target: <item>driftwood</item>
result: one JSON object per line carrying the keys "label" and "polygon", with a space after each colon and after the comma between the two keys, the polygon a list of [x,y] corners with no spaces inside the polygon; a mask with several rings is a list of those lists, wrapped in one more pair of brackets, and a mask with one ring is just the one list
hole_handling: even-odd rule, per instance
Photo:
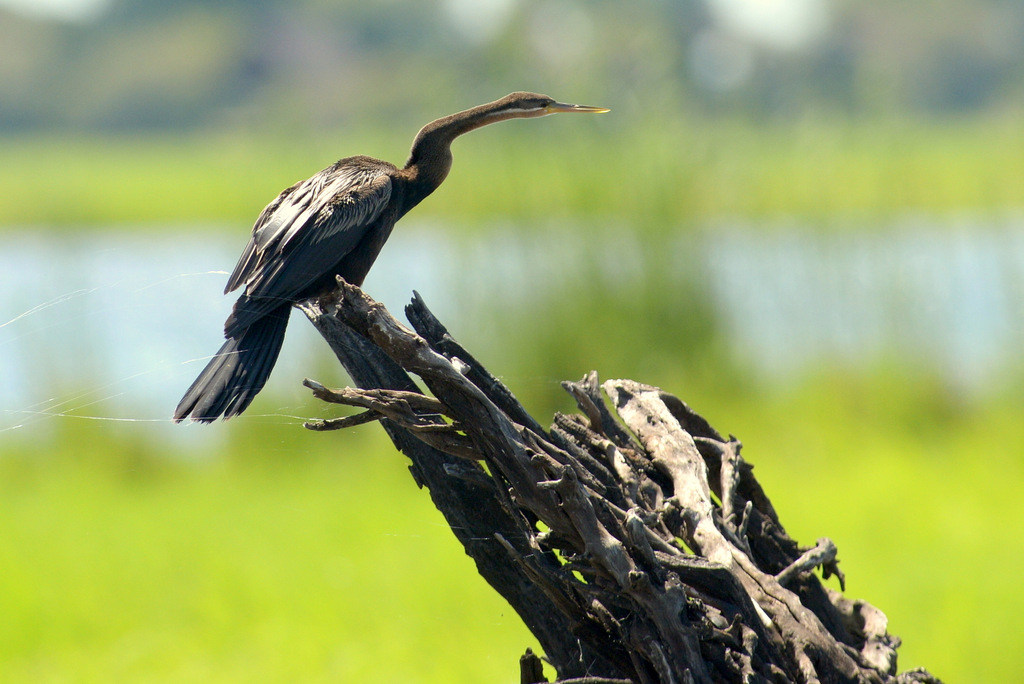
{"label": "driftwood", "polygon": [[[845,583],[830,539],[804,549],[788,536],[734,438],[725,438],[681,400],[657,388],[629,380],[598,381],[596,373],[562,385],[575,399],[582,413],[556,416],[547,430],[526,412],[509,390],[460,347],[417,295],[405,311],[415,333],[357,288],[340,280],[336,295],[300,305],[360,388],[332,390],[308,379],[305,383],[318,399],[365,409],[355,416],[306,423],[312,429],[328,431],[378,419],[399,448],[412,460],[412,474],[429,492],[483,577],[509,602],[537,638],[561,682],[625,684],[708,682],[938,682],[923,669],[896,675],[897,637],[887,634],[885,614],[863,601],[845,599],[840,592],[824,586],[813,571]],[[528,651],[519,664],[522,683],[545,682],[538,657]],[[433,396],[424,395],[409,374],[418,376]]]}

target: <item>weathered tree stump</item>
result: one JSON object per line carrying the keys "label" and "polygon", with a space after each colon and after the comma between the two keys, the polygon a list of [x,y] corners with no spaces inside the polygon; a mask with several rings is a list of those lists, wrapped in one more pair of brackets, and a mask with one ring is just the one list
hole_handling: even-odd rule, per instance
{"label": "weathered tree stump", "polygon": [[[366,409],[356,416],[306,423],[312,429],[328,431],[379,419],[397,447],[412,460],[411,473],[428,491],[484,578],[511,604],[540,643],[562,683],[783,682],[938,682],[923,669],[896,675],[897,637],[887,634],[885,614],[862,600],[850,600],[820,582],[813,569],[844,584],[833,543],[826,538],[804,549],[788,536],[734,438],[724,438],[681,400],[657,388],[629,380],[599,381],[596,373],[562,385],[575,399],[581,414],[557,414],[547,430],[530,416],[508,389],[459,346],[417,295],[405,310],[415,333],[357,288],[340,280],[336,296],[300,306],[327,341],[359,388],[328,389],[309,379],[305,383],[319,399]],[[527,651],[520,663],[522,683],[545,682],[537,656]],[[433,396],[423,394],[409,374],[418,376]]]}

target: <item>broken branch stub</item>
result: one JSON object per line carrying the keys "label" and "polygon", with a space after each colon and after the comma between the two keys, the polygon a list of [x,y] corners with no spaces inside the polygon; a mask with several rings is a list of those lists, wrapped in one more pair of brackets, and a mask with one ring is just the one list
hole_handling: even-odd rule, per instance
{"label": "broken branch stub", "polygon": [[[562,681],[681,682],[937,682],[923,670],[896,675],[897,638],[887,634],[884,613],[862,601],[852,601],[823,586],[813,569],[839,575],[834,544],[826,538],[804,549],[788,536],[734,439],[725,439],[681,400],[654,387],[629,380],[598,381],[596,373],[563,385],[580,406],[581,414],[556,416],[551,429],[542,429],[506,387],[456,342],[417,295],[407,309],[411,330],[357,288],[340,280],[337,295],[300,306],[328,342],[359,388],[330,390],[308,381],[317,398],[358,407],[373,415],[317,422],[342,427],[378,419],[411,462],[417,481],[426,487],[485,579],[507,599],[535,635]],[[522,681],[543,681],[532,655],[523,661]],[[423,396],[409,373],[417,375],[433,397]]]}

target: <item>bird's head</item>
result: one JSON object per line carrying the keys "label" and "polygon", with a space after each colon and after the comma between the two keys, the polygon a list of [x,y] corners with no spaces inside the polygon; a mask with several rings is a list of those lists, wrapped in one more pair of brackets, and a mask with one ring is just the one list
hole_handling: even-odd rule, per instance
{"label": "bird's head", "polygon": [[573,112],[582,113],[599,113],[608,112],[609,108],[564,103],[558,102],[545,95],[528,92],[514,92],[497,101],[493,110],[494,113],[502,118],[526,118],[543,116],[556,113],[569,113]]}

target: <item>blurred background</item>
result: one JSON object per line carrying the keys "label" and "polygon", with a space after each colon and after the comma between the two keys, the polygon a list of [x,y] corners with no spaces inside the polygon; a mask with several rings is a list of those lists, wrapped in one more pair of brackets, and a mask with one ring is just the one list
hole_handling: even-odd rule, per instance
{"label": "blurred background", "polygon": [[613,110],[607,115],[506,123],[456,141],[454,172],[437,192],[400,223],[364,287],[397,314],[416,288],[459,340],[505,381],[541,421],[574,406],[557,384],[592,370],[662,386],[739,439],[792,535],[808,545],[826,534],[838,543],[849,595],[880,607],[903,642],[900,669],[923,666],[948,681],[1001,682],[1018,674],[1022,505],[1024,376],[1024,4],[1007,0],[573,0],[279,0],[0,0],[0,653],[0,672],[11,682],[143,681],[147,682],[516,681],[516,658],[534,641],[507,606],[485,585],[375,424],[336,434],[306,434],[302,419],[332,414],[299,386],[306,375],[335,386],[348,382],[308,323],[294,320],[278,368],[251,409],[226,425],[172,425],[168,419],[181,394],[218,346],[231,299],[220,292],[259,212],[280,190],[344,156],[364,153],[402,164],[417,128],[432,119],[524,89]]}

